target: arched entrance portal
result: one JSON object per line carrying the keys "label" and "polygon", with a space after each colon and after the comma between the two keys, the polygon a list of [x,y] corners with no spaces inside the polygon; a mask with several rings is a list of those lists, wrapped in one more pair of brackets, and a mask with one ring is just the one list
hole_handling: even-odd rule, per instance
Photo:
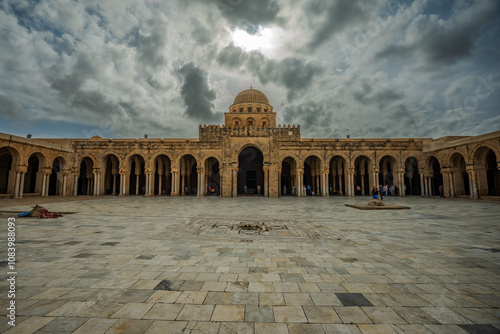
{"label": "arched entrance portal", "polygon": [[197,195],[197,188],[198,184],[197,177],[198,179],[197,167],[197,163],[195,158],[191,155],[186,155],[181,158],[180,165],[181,166],[180,171],[180,175],[181,195]]}
{"label": "arched entrance portal", "polygon": [[0,149],[0,194],[12,194],[15,180],[15,173],[12,172],[13,160],[13,156],[10,150],[4,147]]}
{"label": "arched entrance portal", "polygon": [[306,189],[305,195],[311,195],[321,195],[321,162],[319,158],[315,156],[309,156],[304,162],[304,174],[303,181],[304,179],[303,185]]}
{"label": "arched entrance portal", "polygon": [[497,167],[498,165],[496,154],[490,149],[486,157],[486,170],[487,176],[488,196],[500,196],[500,172]]}
{"label": "arched entrance portal", "polygon": [[104,177],[104,194],[109,195],[115,195],[121,190],[119,189],[121,182],[120,183],[119,167],[119,160],[115,155],[111,154],[104,159],[105,172]]}
{"label": "arched entrance portal", "polygon": [[130,165],[129,188],[129,195],[144,195],[145,193],[146,180],[145,169],[145,162],[142,156],[138,155],[135,155],[131,157],[129,164]]}
{"label": "arched entrance portal", "polygon": [[162,154],[156,158],[154,164],[155,168],[154,191],[154,195],[171,195],[171,182],[172,178],[171,171],[171,161],[167,156]]}
{"label": "arched entrance portal", "polygon": [[62,174],[62,170],[64,166],[62,158],[55,158],[52,164],[52,169],[51,173],[49,177],[49,184],[48,195],[51,196],[55,196],[62,195],[63,178]]}
{"label": "arched entrance portal", "polygon": [[500,196],[500,172],[498,169],[499,163],[498,158],[493,150],[488,147],[480,147],[474,155],[474,170],[476,173],[476,179],[477,196]]}
{"label": "arched entrance portal", "polygon": [[421,188],[419,171],[418,162],[414,157],[409,157],[405,162],[405,168],[404,181],[406,188],[406,195],[421,195]]}
{"label": "arched entrance portal", "polygon": [[297,192],[296,179],[297,172],[296,161],[291,157],[287,157],[282,161],[280,183],[281,181],[280,188],[280,192],[281,196],[287,196],[291,195],[296,196]]}
{"label": "arched entrance portal", "polygon": [[28,166],[25,179],[24,188],[23,193],[41,193],[41,182],[37,181],[42,178],[38,178],[41,161],[36,153],[30,156],[28,160]]}
{"label": "arched entrance portal", "polygon": [[[370,195],[371,192],[370,177],[372,173],[371,161],[368,157],[364,156],[359,156],[355,161],[355,170],[353,190],[355,195]],[[360,190],[356,190],[359,185]]]}
{"label": "arched entrance portal", "polygon": [[238,160],[239,166],[237,180],[237,193],[243,195],[258,195],[258,191],[260,188],[260,195],[264,194],[264,183],[263,160],[263,155],[261,151],[254,147],[246,147],[239,155]]}
{"label": "arched entrance portal", "polygon": [[331,158],[330,163],[329,186],[329,191],[330,195],[342,195],[346,194],[345,188],[345,184],[346,164],[345,159],[339,156]]}
{"label": "arched entrance portal", "polygon": [[[379,185],[389,185],[400,186],[395,181],[397,168],[397,161],[393,157],[385,156],[381,159],[379,169],[380,167],[379,180]],[[398,191],[404,191],[402,188]]]}
{"label": "arched entrance portal", "polygon": [[90,158],[86,157],[82,161],[80,165],[80,172],[78,181],[78,185],[77,194],[80,195],[93,195],[93,162]]}
{"label": "arched entrance portal", "polygon": [[431,156],[428,162],[427,168],[426,183],[427,181],[426,188],[426,192],[428,196],[439,195],[439,188],[443,183],[443,178],[441,173],[441,169],[439,161],[435,157]]}
{"label": "arched entrance portal", "polygon": [[459,153],[454,153],[450,159],[450,170],[451,176],[450,183],[450,187],[449,191],[451,196],[470,196],[470,192],[469,177],[466,171],[466,165],[464,157]]}
{"label": "arched entrance portal", "polygon": [[220,196],[220,176],[219,163],[216,158],[210,157],[205,162],[205,189],[201,190],[207,195],[213,195]]}

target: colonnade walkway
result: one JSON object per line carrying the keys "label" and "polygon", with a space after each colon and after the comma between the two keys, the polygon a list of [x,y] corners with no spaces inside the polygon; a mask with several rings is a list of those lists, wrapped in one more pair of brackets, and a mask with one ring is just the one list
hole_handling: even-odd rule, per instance
{"label": "colonnade walkway", "polygon": [[[500,247],[499,202],[464,199],[439,199],[416,196],[387,198],[388,203],[410,206],[411,210],[366,211],[349,208],[345,204],[366,204],[368,197],[284,198],[244,197],[230,198],[94,197],[90,200],[79,197],[69,201],[43,204],[49,211],[78,212],[56,219],[16,218],[17,244],[16,327],[9,327],[6,316],[0,323],[0,333],[49,333],[64,332],[87,333],[117,333],[123,331],[134,333],[481,333],[491,333],[500,331]],[[0,211],[26,211],[31,203],[22,199],[4,201]],[[8,281],[0,282],[3,305],[7,305]],[[0,248],[7,249],[7,227],[1,230]],[[1,213],[0,218],[6,227],[9,214]]]}

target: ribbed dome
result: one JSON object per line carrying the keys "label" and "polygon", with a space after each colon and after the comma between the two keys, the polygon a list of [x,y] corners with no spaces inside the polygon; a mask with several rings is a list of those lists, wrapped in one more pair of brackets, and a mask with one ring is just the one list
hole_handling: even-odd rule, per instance
{"label": "ribbed dome", "polygon": [[249,102],[253,102],[269,104],[269,101],[267,97],[261,91],[254,89],[251,88],[243,91],[238,94],[235,98],[233,104],[244,103]]}

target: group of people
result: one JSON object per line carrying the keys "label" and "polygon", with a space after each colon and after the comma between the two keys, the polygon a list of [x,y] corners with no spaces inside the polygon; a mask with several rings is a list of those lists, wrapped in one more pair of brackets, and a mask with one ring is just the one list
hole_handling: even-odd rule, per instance
{"label": "group of people", "polygon": [[[398,187],[394,185],[390,185],[390,187],[387,183],[386,185],[373,186],[372,193],[372,195],[376,196],[380,195],[381,199],[383,199],[383,196],[395,196],[399,195],[399,189]],[[361,195],[361,190],[358,185],[357,187],[356,185],[356,195]]]}

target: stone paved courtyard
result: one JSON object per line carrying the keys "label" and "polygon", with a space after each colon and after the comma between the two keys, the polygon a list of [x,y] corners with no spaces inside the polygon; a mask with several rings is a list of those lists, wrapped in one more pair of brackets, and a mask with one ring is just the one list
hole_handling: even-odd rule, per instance
{"label": "stone paved courtyard", "polygon": [[[388,203],[411,206],[412,210],[361,211],[343,204],[366,204],[369,198],[288,198],[100,197],[102,198],[45,204],[50,211],[79,212],[56,219],[17,218],[17,327],[7,326],[6,316],[0,325],[0,331],[11,333],[385,333],[499,333],[500,327],[500,203],[468,200],[428,198],[387,198]],[[7,214],[2,214],[1,246],[5,255]],[[6,314],[7,281],[1,282],[2,314]],[[21,206],[1,208],[25,210],[29,208],[24,201]]]}

